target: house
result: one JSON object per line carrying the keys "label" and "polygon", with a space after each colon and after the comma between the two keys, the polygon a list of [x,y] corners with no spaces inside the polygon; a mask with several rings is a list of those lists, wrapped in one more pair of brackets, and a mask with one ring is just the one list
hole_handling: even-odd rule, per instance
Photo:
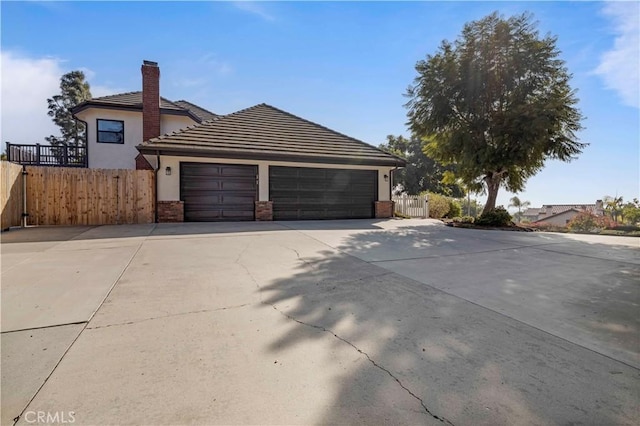
{"label": "house", "polygon": [[73,109],[74,116],[86,123],[88,135],[88,168],[148,168],[156,171],[157,221],[275,220],[392,217],[391,188],[393,171],[405,165],[405,161],[358,140],[268,105],[260,104],[222,117],[186,101],[172,102],[160,97],[160,72],[157,63],[144,61],[142,68],[142,91],[97,98],[81,103]]}
{"label": "house", "polygon": [[[83,102],[70,110],[76,119],[85,123],[87,130],[87,155],[89,168],[125,169],[136,169],[136,158],[139,154],[136,147],[141,141],[178,130],[217,117],[217,115],[187,101],[172,102],[160,96],[159,87],[160,71],[156,62],[144,61],[142,68],[142,91],[132,92],[96,98]],[[148,165],[138,164],[138,168],[148,167]],[[155,120],[142,119],[145,115]]]}
{"label": "house", "polygon": [[582,212],[588,212],[597,216],[604,216],[604,206],[602,200],[597,200],[595,204],[568,204],[544,205],[540,208],[529,208],[523,213],[522,217],[534,223],[538,223],[542,222],[558,226],[565,226],[576,216]]}

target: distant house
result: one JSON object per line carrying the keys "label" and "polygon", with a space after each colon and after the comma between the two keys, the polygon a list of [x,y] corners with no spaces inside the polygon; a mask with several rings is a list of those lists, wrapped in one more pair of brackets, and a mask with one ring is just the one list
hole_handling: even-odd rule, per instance
{"label": "distant house", "polygon": [[602,200],[597,200],[595,204],[568,204],[544,205],[540,208],[530,208],[523,212],[522,218],[533,223],[542,222],[558,226],[565,226],[577,215],[582,212],[588,212],[597,216],[604,216],[604,206]]}

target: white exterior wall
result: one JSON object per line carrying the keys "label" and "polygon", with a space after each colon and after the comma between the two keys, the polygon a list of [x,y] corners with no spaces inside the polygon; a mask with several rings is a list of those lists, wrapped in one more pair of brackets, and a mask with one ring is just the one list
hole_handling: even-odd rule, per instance
{"label": "white exterior wall", "polygon": [[547,218],[543,217],[537,220],[538,222],[542,222],[557,226],[563,227],[567,225],[568,221],[569,221],[579,214],[575,210],[571,210],[558,214],[552,217]]}
{"label": "white exterior wall", "polygon": [[[143,141],[142,116],[142,111],[131,111],[96,108],[90,108],[75,114],[79,119],[87,123],[88,168],[122,169],[135,169],[135,158],[139,153],[135,147]],[[97,119],[116,120],[124,121],[124,144],[97,143]],[[161,114],[161,134],[169,133],[197,123],[190,118],[185,116]]]}
{"label": "white exterior wall", "polygon": [[[378,174],[378,201],[390,201],[390,182],[385,182],[384,175],[391,176],[390,171],[394,168],[387,166],[368,166],[328,164],[273,161],[240,160],[233,159],[168,156],[160,156],[160,169],[158,173],[158,201],[180,201],[180,162],[208,163],[237,164],[258,165],[258,201],[269,201],[269,166],[307,167],[314,168],[377,170]],[[155,156],[146,156],[150,163],[155,166]],[[171,167],[171,176],[166,176],[166,167]]]}

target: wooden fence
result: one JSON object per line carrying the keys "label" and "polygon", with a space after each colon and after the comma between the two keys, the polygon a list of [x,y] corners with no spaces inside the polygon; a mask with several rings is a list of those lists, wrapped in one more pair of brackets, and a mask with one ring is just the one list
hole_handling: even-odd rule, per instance
{"label": "wooden fence", "polygon": [[0,186],[1,216],[1,229],[4,230],[12,226],[17,226],[21,225],[23,209],[23,183],[22,166],[4,161],[0,161],[0,175],[1,181]]}
{"label": "wooden fence", "polygon": [[154,223],[154,172],[149,170],[122,170],[26,166],[26,174],[27,221],[27,225],[90,225]]}
{"label": "wooden fence", "polygon": [[391,197],[393,198],[395,211],[409,217],[417,217],[426,218],[429,216],[428,199],[426,195],[420,196],[414,196],[403,195]]}

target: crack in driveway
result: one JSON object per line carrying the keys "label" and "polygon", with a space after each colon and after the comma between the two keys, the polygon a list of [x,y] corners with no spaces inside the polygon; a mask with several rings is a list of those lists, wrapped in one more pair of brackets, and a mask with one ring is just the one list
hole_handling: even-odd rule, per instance
{"label": "crack in driveway", "polygon": [[[434,414],[426,405],[423,400],[408,388],[388,369],[374,360],[368,353],[359,348],[353,343],[337,334],[331,330],[319,325],[308,323],[298,319],[288,314],[281,310],[275,305],[264,301],[262,294],[262,288],[254,276],[250,271],[248,267],[241,262],[241,258],[248,247],[248,245],[239,255],[235,262],[243,268],[254,283],[258,290],[261,304],[269,306],[281,315],[290,320],[302,325],[322,331],[331,335],[335,338],[355,349],[358,353],[362,355],[376,368],[384,372],[402,388],[406,392],[413,398],[419,402],[426,414],[439,421],[445,424],[453,426],[453,423],[444,417]],[[299,254],[295,249],[291,249],[298,255],[298,259],[313,268],[308,262],[301,258]],[[388,272],[380,275],[389,275],[394,273]],[[363,279],[362,277],[351,281],[359,281]]]}
{"label": "crack in driveway", "polygon": [[368,353],[359,348],[354,344],[346,339],[338,335],[331,330],[321,326],[302,321],[280,310],[274,305],[264,302],[260,302],[265,305],[270,306],[276,311],[285,317],[299,324],[314,328],[330,334],[339,340],[350,346],[359,353],[365,356],[368,361],[374,366],[388,375],[403,389],[412,397],[418,401],[427,414],[443,423],[453,426],[453,423],[446,419],[431,412],[425,404],[424,401],[409,389],[389,370],[372,359]]}
{"label": "crack in driveway", "polygon": [[227,306],[229,307],[225,307],[210,309],[206,309],[170,314],[137,320],[120,323],[111,324],[103,325],[92,327],[86,327],[87,330],[92,330],[112,327],[119,326],[130,325],[154,320],[167,318],[187,315],[203,313],[222,311],[231,309],[235,309],[245,307],[250,305],[253,303],[244,303],[246,304]]}

